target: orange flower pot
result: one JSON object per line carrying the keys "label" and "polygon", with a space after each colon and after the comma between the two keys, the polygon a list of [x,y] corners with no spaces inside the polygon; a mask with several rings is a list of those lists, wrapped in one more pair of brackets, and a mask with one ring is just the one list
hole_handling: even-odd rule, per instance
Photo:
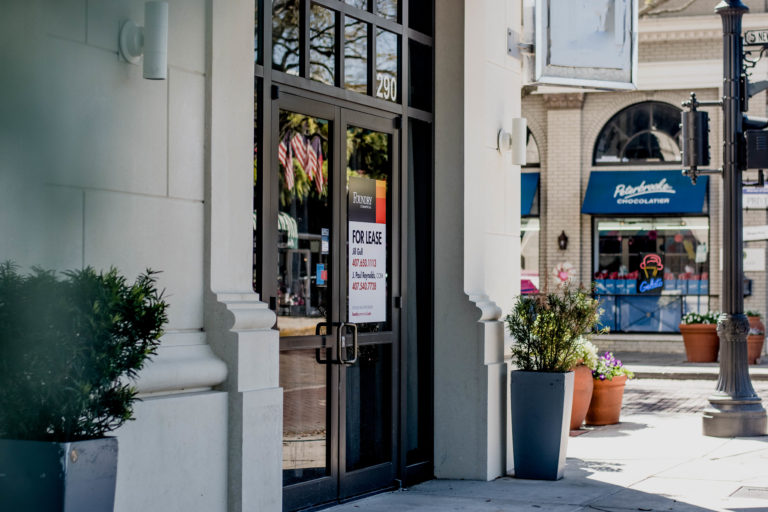
{"label": "orange flower pot", "polygon": [[589,425],[609,425],[618,423],[622,404],[623,394],[627,378],[626,375],[614,376],[612,380],[603,380],[593,379],[594,387],[592,397],[588,411],[586,415],[586,423]]}
{"label": "orange flower pot", "polygon": [[747,340],[748,364],[756,364],[757,360],[760,356],[762,352],[764,344],[765,339],[763,334],[757,334],[755,335],[748,335]]}
{"label": "orange flower pot", "polygon": [[588,367],[581,365],[574,368],[574,388],[572,408],[570,423],[570,430],[579,429],[584,421],[591,401],[594,386],[592,372]]}
{"label": "orange flower pot", "polygon": [[719,346],[719,339],[716,331],[717,327],[715,324],[680,324],[679,328],[683,337],[687,360],[690,362],[716,362],[718,358]]}

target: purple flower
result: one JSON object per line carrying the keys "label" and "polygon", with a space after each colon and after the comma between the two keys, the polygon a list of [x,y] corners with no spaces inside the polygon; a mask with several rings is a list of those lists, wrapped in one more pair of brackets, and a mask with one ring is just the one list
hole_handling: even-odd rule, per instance
{"label": "purple flower", "polygon": [[604,374],[600,374],[599,378],[602,382],[603,381],[605,380],[605,376]]}

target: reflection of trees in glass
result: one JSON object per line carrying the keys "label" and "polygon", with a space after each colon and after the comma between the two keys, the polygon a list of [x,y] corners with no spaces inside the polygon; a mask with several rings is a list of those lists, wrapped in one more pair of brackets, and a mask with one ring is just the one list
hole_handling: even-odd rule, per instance
{"label": "reflection of trees in glass", "polygon": [[316,5],[312,5],[310,19],[310,78],[331,85],[335,85],[335,17],[334,12]]}
{"label": "reflection of trees in glass", "polygon": [[299,31],[300,17],[299,0],[274,0],[272,13],[273,47],[273,68],[285,72],[295,75],[299,75],[300,37]]}
{"label": "reflection of trees in glass", "polygon": [[396,84],[397,80],[398,39],[396,34],[381,29],[377,29],[376,42],[376,78],[374,95],[395,101],[397,100],[397,94],[390,96],[385,92],[382,96],[382,91],[381,82],[389,79]]}
{"label": "reflection of trees in glass", "polygon": [[[278,168],[278,172],[280,183],[280,200],[283,207],[295,200],[302,202],[309,197],[320,198],[326,197],[328,193],[328,135],[329,125],[328,121],[285,111],[280,111],[280,132],[278,152],[280,162]],[[313,173],[306,157],[301,157],[299,144],[303,144],[303,149],[308,155],[311,147],[320,150],[315,153],[320,174]],[[280,151],[285,151],[287,158],[280,159]],[[291,167],[286,169],[285,162]]]}
{"label": "reflection of trees in glass", "polygon": [[[397,0],[376,0],[376,9],[378,15],[390,20],[397,21],[397,7],[398,3]],[[425,1],[423,0],[410,0],[413,1]]]}
{"label": "reflection of trees in glass", "polygon": [[387,180],[390,168],[388,147],[389,139],[388,134],[350,126],[347,130],[347,176],[361,176],[373,179]]}
{"label": "reflection of trees in glass", "polygon": [[367,0],[345,0],[345,3],[352,6],[356,7],[360,9],[367,10]]}
{"label": "reflection of trees in glass", "polygon": [[368,25],[365,23],[350,17],[346,17],[344,30],[345,36],[344,44],[345,82],[345,88],[363,93],[367,93],[367,52],[368,46],[367,41]]}

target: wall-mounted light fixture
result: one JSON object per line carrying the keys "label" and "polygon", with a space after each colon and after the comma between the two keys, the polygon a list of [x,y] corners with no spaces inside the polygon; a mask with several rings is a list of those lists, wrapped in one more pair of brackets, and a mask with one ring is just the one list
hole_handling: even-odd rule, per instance
{"label": "wall-mounted light fixture", "polygon": [[164,1],[147,1],[145,5],[145,27],[138,27],[133,21],[129,20],[122,25],[119,36],[119,50],[122,57],[130,63],[137,64],[141,55],[144,54],[143,65],[143,78],[157,80],[167,79],[168,10],[168,4]]}
{"label": "wall-mounted light fixture", "polygon": [[568,242],[568,238],[564,231],[562,231],[558,238],[558,243],[559,249],[564,250],[568,249],[567,248]]}
{"label": "wall-mounted light fixture", "polygon": [[514,118],[512,121],[512,131],[508,132],[503,129],[499,130],[497,137],[497,150],[503,154],[511,153],[511,160],[514,165],[526,165],[526,159],[527,118]]}

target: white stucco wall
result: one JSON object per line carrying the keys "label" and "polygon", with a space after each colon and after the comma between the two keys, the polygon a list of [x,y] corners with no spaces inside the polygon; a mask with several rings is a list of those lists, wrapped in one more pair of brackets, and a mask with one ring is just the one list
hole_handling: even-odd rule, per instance
{"label": "white stucco wall", "polygon": [[[208,89],[212,5],[208,0],[169,0],[168,80],[144,81],[141,66],[125,63],[116,54],[120,23],[129,18],[143,25],[143,0],[12,0],[4,3],[0,24],[0,169],[0,260],[12,259],[26,269],[34,264],[62,270],[90,265],[100,270],[115,266],[131,280],[146,268],[162,271],[158,281],[171,307],[161,350],[136,383],[144,398],[135,408],[136,420],[119,429],[119,467],[115,510],[227,510],[228,499],[229,394],[225,388],[212,389],[227,379],[227,365],[212,353],[205,324],[207,226],[205,202],[210,140]],[[242,291],[247,291],[251,280],[245,278]],[[250,210],[249,198],[244,199],[246,215]],[[251,171],[246,157],[246,176]],[[252,120],[244,126],[250,133]],[[246,32],[252,37],[252,23]]]}
{"label": "white stucco wall", "polygon": [[507,55],[507,28],[520,32],[520,3],[497,0],[481,2],[455,0],[436,2],[435,219],[435,277],[435,475],[440,478],[492,479],[505,473],[506,465],[506,365],[504,361],[504,330],[501,316],[510,308],[519,289],[520,277],[519,196],[520,170],[496,151],[497,131],[502,128],[510,131],[513,117],[520,117],[520,60]]}

